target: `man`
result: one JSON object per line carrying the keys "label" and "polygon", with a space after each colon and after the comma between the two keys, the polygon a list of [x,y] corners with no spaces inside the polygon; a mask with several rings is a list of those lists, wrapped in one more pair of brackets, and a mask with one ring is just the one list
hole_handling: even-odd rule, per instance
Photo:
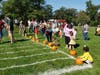
{"label": "man", "polygon": [[11,43],[15,42],[14,41],[13,30],[14,30],[12,26],[13,24],[10,18],[8,17],[4,18],[8,21],[4,21],[5,24],[4,25],[7,31],[8,35],[8,36],[10,39]]}

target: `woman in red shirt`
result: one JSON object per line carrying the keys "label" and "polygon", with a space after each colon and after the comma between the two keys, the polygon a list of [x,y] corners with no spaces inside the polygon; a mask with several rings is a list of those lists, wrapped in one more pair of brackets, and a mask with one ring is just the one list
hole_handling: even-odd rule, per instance
{"label": "woman in red shirt", "polygon": [[4,24],[5,24],[0,18],[0,42],[1,42],[3,34],[2,33],[2,29],[4,28]]}

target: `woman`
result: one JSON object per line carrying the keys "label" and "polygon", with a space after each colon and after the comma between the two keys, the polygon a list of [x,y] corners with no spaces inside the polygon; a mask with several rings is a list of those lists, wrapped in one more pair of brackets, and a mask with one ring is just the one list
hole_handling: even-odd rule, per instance
{"label": "woman", "polygon": [[0,17],[0,44],[2,39],[3,34],[2,33],[2,29],[4,28],[4,24],[5,24]]}
{"label": "woman", "polygon": [[70,41],[70,33],[72,30],[73,34],[74,35],[75,35],[75,31],[72,24],[66,24],[64,28],[65,40],[66,48],[68,48],[70,46],[68,45]]}

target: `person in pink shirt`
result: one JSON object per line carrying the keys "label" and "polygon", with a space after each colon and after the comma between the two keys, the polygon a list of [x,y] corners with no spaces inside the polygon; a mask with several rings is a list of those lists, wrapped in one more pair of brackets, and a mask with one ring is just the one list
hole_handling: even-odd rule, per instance
{"label": "person in pink shirt", "polygon": [[75,31],[72,24],[66,24],[63,30],[65,36],[65,40],[66,48],[67,48],[70,46],[68,45],[70,41],[70,32],[72,31],[74,36],[75,32]]}

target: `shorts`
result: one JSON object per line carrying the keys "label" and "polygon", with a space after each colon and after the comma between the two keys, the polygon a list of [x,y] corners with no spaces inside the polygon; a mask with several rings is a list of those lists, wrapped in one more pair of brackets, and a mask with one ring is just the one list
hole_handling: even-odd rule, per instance
{"label": "shorts", "polygon": [[91,62],[88,60],[82,62],[88,64],[90,63],[91,64],[94,62]]}
{"label": "shorts", "polygon": [[2,31],[0,31],[0,39],[1,39],[3,35],[2,36]]}

